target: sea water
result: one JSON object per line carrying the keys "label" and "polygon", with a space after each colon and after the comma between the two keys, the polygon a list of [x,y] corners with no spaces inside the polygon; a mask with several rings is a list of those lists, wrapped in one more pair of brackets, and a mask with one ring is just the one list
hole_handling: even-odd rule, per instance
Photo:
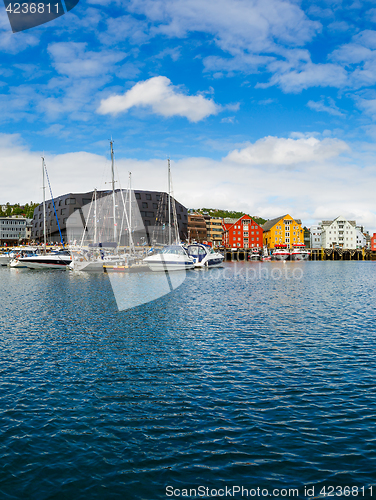
{"label": "sea water", "polygon": [[303,498],[322,496],[376,498],[376,373],[375,284],[376,262],[323,262],[227,263],[223,269],[188,271],[182,285],[159,299],[119,312],[108,275],[0,268],[1,305],[0,364],[0,499],[138,499],[246,497]]}

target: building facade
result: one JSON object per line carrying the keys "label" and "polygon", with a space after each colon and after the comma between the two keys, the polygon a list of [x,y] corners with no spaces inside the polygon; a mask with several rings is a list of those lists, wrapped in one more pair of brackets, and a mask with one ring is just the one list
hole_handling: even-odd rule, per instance
{"label": "building facade", "polygon": [[222,220],[221,218],[212,217],[212,216],[204,214],[204,218],[206,223],[207,235],[207,242],[211,244],[214,248],[215,247],[221,246],[223,233]]}
{"label": "building facade", "polygon": [[295,245],[304,244],[304,229],[303,231],[301,220],[292,218],[289,214],[284,215],[268,221],[262,226],[263,230],[263,241],[264,245],[271,249],[274,249],[276,245],[287,245],[287,247],[291,247]]}
{"label": "building facade", "polygon": [[371,238],[371,249],[372,251],[376,251],[376,233],[373,233],[373,236]]}
{"label": "building facade", "polygon": [[332,221],[322,221],[322,247],[326,249],[334,248],[357,249],[357,238],[356,221],[348,221],[344,216],[340,216]]}
{"label": "building facade", "polygon": [[197,213],[192,213],[188,215],[188,238],[189,242],[194,241],[201,243],[207,241],[207,228],[206,221],[203,214]]}
{"label": "building facade", "polygon": [[27,219],[23,217],[15,216],[10,217],[0,217],[0,244],[15,245],[26,242],[27,238]]}
{"label": "building facade", "polygon": [[321,235],[322,229],[320,224],[316,224],[318,225],[312,225],[310,229],[310,248],[315,249],[320,249],[322,246],[321,239]]}
{"label": "building facade", "polygon": [[[163,192],[134,190],[134,194],[143,223],[146,229],[147,235],[152,234],[151,228],[158,226],[165,227],[168,223],[168,194]],[[84,193],[71,193],[60,196],[54,199],[55,206],[60,227],[62,233],[63,241],[67,243],[67,229],[66,224],[68,219],[74,212],[78,211],[82,220],[82,206],[86,205],[92,202],[94,191]],[[52,200],[46,201],[46,236],[48,241],[59,242],[60,238],[59,231]],[[177,201],[171,198],[171,207],[175,202],[175,208],[180,239],[183,241],[187,238],[188,230],[188,220],[187,209]],[[43,241],[43,204],[41,204],[34,210],[33,225],[31,233],[31,238],[36,241]],[[97,197],[99,198],[110,195],[111,191],[97,191]],[[170,207],[170,219],[173,224],[174,214]],[[85,221],[82,221],[84,226]]]}
{"label": "building facade", "polygon": [[258,224],[248,215],[245,215],[238,219],[223,219],[223,238],[222,243],[227,248],[242,248],[246,249],[251,248],[261,248],[263,243],[263,232],[262,227]]}

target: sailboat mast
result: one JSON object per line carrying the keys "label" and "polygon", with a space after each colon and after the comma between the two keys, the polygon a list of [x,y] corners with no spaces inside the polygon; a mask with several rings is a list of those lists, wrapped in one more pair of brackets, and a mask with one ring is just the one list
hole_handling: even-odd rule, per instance
{"label": "sailboat mast", "polygon": [[94,244],[98,243],[97,242],[97,190],[95,187],[94,194]]}
{"label": "sailboat mast", "polygon": [[171,241],[171,191],[170,164],[170,160],[168,157],[168,232],[169,244],[170,246],[172,242]]}
{"label": "sailboat mast", "polygon": [[44,253],[46,253],[46,215],[45,196],[45,159],[43,155],[42,158],[42,175],[43,183],[42,187],[43,191],[43,226],[44,244]]}
{"label": "sailboat mast", "polygon": [[131,241],[132,225],[132,210],[131,195],[132,191],[131,190],[131,172],[129,172],[129,229],[128,227],[130,236],[129,241],[129,242]]}
{"label": "sailboat mast", "polygon": [[117,236],[116,215],[116,210],[115,189],[114,168],[114,159],[113,142],[111,138],[110,144],[111,156],[111,160],[112,180],[112,185],[113,205],[113,225],[114,231],[113,229],[114,242],[117,242]]}

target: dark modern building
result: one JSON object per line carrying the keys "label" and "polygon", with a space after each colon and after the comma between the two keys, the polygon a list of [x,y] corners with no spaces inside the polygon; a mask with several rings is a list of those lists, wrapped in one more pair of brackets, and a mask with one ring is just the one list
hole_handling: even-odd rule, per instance
{"label": "dark modern building", "polygon": [[[167,193],[154,191],[144,191],[137,190],[133,191],[146,231],[149,244],[153,244],[152,238],[153,230],[156,226],[163,230],[167,228],[168,220],[168,197]],[[92,202],[93,198],[93,191],[85,193],[71,193],[63,195],[54,199],[58,219],[64,242],[67,243],[67,229],[66,224],[69,216],[78,211],[82,220],[83,218],[82,207]],[[188,234],[188,222],[187,209],[177,201],[171,198],[171,223],[173,224],[174,217],[173,208],[173,202],[175,202],[176,217],[178,225],[179,234],[182,241],[186,241]],[[59,231],[52,200],[46,201],[46,235],[48,241],[59,242],[60,238]],[[43,241],[43,204],[41,204],[34,210],[33,225],[31,239],[37,241]],[[97,198],[110,195],[112,191],[97,191]],[[85,226],[85,220],[82,221]]]}

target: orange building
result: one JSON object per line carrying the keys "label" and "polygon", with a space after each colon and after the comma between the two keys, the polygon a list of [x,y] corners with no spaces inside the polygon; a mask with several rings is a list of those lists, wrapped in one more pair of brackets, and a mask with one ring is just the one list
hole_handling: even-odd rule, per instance
{"label": "orange building", "polygon": [[238,219],[224,219],[223,224],[223,238],[222,243],[227,248],[262,248],[263,242],[263,228],[258,224],[248,215],[245,215]]}

